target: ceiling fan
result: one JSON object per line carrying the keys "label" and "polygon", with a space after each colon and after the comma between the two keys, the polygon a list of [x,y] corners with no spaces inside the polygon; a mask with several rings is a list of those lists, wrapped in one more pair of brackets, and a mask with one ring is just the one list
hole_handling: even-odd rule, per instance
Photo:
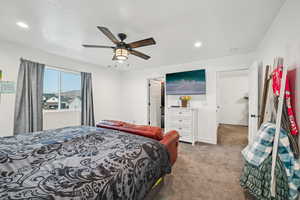
{"label": "ceiling fan", "polygon": [[138,51],[133,50],[137,48],[156,44],[155,40],[152,38],[145,39],[129,43],[125,43],[124,41],[127,37],[127,35],[123,33],[119,33],[118,36],[119,40],[113,35],[109,29],[105,27],[97,26],[98,29],[116,45],[114,46],[93,45],[82,44],[83,47],[92,48],[109,48],[114,50],[114,54],[112,60],[116,60],[122,62],[128,59],[128,55],[131,54],[146,60],[150,59],[150,56]]}

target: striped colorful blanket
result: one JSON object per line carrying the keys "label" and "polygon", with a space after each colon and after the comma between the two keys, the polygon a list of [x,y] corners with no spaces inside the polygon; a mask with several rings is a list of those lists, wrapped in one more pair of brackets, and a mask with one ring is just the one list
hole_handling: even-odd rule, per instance
{"label": "striped colorful blanket", "polygon": [[[249,163],[253,165],[258,167],[270,156],[271,156],[273,144],[275,133],[275,124],[271,123],[267,123],[262,125],[258,133],[258,135],[253,144],[247,146],[242,152],[244,159]],[[288,178],[289,194],[289,199],[292,200],[296,199],[298,196],[298,189],[300,189],[300,164],[295,158],[292,152],[287,134],[287,132],[283,129],[281,129],[280,134],[278,152],[278,156],[282,163],[285,169],[286,174]]]}

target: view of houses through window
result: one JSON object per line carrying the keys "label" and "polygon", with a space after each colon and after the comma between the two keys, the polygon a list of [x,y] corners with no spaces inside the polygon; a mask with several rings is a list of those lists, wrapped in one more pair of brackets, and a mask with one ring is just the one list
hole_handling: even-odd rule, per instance
{"label": "view of houses through window", "polygon": [[81,78],[80,73],[63,71],[52,68],[46,67],[44,74],[44,80],[43,103],[43,110],[76,110],[80,111],[81,107]]}

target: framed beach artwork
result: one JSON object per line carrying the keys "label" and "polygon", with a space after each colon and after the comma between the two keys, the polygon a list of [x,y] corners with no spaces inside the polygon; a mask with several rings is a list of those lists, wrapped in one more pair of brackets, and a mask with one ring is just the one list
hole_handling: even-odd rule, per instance
{"label": "framed beach artwork", "polygon": [[166,75],[166,94],[169,95],[199,95],[206,94],[206,73],[205,69],[201,69],[201,70],[188,71],[175,73],[167,74]]}

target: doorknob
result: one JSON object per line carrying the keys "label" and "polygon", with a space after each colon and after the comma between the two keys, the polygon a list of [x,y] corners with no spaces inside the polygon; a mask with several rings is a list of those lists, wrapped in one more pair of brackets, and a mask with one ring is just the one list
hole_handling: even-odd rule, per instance
{"label": "doorknob", "polygon": [[259,118],[261,116],[259,115],[251,114],[250,117],[253,118]]}

